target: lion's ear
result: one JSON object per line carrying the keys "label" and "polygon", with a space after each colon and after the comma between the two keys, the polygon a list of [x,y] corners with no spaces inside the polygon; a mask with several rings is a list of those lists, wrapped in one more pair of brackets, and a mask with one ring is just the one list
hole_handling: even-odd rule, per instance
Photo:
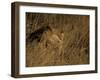
{"label": "lion's ear", "polygon": [[64,32],[62,32],[61,35],[64,36]]}
{"label": "lion's ear", "polygon": [[63,40],[64,36],[64,32],[61,32],[60,35],[60,39]]}

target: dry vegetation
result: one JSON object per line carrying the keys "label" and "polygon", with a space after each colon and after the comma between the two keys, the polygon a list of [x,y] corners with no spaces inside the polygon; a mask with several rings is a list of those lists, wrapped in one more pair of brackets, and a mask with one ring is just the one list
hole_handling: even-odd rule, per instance
{"label": "dry vegetation", "polygon": [[66,65],[84,64],[89,64],[89,16],[75,15],[57,14],[32,13],[26,13],[26,65],[27,67],[42,66],[49,66]]}

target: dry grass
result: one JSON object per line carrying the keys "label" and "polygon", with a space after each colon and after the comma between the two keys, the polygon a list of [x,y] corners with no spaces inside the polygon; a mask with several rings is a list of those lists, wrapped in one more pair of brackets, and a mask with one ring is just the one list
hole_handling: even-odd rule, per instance
{"label": "dry grass", "polygon": [[26,13],[26,65],[27,67],[42,66],[50,66],[63,65],[67,65],[84,64],[89,64],[89,16],[75,15],[56,14],[52,14],[34,13]]}

